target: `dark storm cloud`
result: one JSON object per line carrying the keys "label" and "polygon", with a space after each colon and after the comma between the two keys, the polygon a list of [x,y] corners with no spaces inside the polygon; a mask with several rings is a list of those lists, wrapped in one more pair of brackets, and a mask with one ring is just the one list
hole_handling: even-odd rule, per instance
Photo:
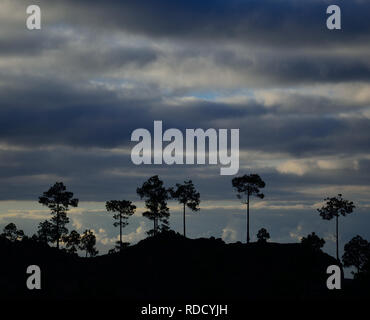
{"label": "dark storm cloud", "polygon": [[[368,81],[370,77],[369,53],[370,5],[369,1],[340,2],[343,16],[343,29],[337,32],[327,30],[325,13],[328,1],[316,0],[306,2],[261,0],[245,1],[236,0],[228,1],[139,1],[63,1],[39,1],[45,21],[41,32],[27,32],[21,22],[16,29],[10,28],[0,38],[0,56],[33,56],[45,54],[57,62],[49,65],[65,76],[91,76],[133,68],[143,71],[162,56],[162,68],[172,66],[172,73],[166,75],[170,77],[179,72],[188,71],[179,67],[186,60],[210,59],[221,74],[225,70],[234,72],[242,81],[241,86],[261,86],[306,84],[323,82],[332,83],[347,81]],[[179,50],[155,49],[147,45],[138,48],[125,47],[114,42],[123,35],[144,35],[147,42],[159,40],[167,41]],[[247,47],[245,51],[223,48],[228,43]],[[201,60],[193,67],[200,72],[203,68]],[[346,51],[334,51],[339,48]],[[268,50],[259,51],[262,47]]]}
{"label": "dark storm cloud", "polygon": [[86,71],[92,70],[96,73],[101,72],[105,72],[129,65],[132,65],[137,68],[141,68],[157,60],[158,54],[155,50],[148,48],[116,48],[92,51],[91,50],[85,51],[75,54],[72,53],[69,58],[72,64],[74,64],[76,68]]}
{"label": "dark storm cloud", "polygon": [[319,116],[311,117],[294,117],[256,118],[248,117],[234,125],[240,128],[241,134],[241,146],[249,149],[262,150],[266,152],[287,152],[294,156],[332,155],[339,153],[344,153],[353,154],[370,152],[370,148],[368,142],[368,136],[370,132],[370,123],[369,119],[340,119],[327,117],[325,118]]}
{"label": "dark storm cloud", "polygon": [[[341,118],[336,116],[339,106],[324,99],[325,103],[319,104],[317,100],[298,96],[294,97],[295,105],[295,110],[281,110],[279,105],[266,107],[254,101],[234,107],[223,103],[194,103],[192,107],[187,106],[183,107],[175,106],[171,108],[157,109],[156,114],[162,119],[167,128],[173,127],[182,129],[198,127],[203,128],[240,128],[240,143],[242,148],[260,150],[267,152],[287,152],[295,156],[312,155],[328,155],[338,153],[338,149],[342,153],[355,153],[370,152],[370,147],[367,141],[370,133],[370,120],[366,118]],[[345,106],[343,111],[353,109],[353,106]],[[306,110],[310,108],[314,108],[310,113]],[[316,103],[316,112],[314,105]]]}
{"label": "dark storm cloud", "polygon": [[291,84],[295,84],[298,80],[301,84],[307,83],[324,82],[333,83],[347,81],[370,81],[370,64],[366,57],[348,57],[323,56],[312,54],[313,55],[288,56],[290,55],[280,56],[279,58],[271,56],[260,59],[255,71],[256,74],[261,74],[268,75],[275,82],[279,81]]}
{"label": "dark storm cloud", "polygon": [[[4,27],[0,39],[0,55],[7,57],[25,56],[45,59],[46,70],[39,70],[38,73],[47,73],[50,68],[55,70],[56,74],[65,77],[94,77],[121,72],[123,77],[129,77],[136,74],[140,81],[159,83],[179,73],[184,73],[183,79],[187,80],[189,65],[181,65],[187,61],[200,75],[214,69],[219,72],[230,71],[240,82],[240,86],[274,86],[303,85],[315,83],[335,83],[349,81],[369,81],[370,75],[369,53],[370,1],[341,2],[343,29],[337,32],[327,30],[325,21],[328,2],[323,0],[314,0],[303,3],[292,0],[287,1],[257,0],[249,1],[174,1],[165,0],[155,1],[72,1],[59,1],[39,1],[43,14],[43,26],[41,32],[30,32],[24,28],[24,21]],[[171,90],[186,90],[190,85],[170,81]],[[130,36],[145,35],[138,46],[130,47]],[[146,70],[158,75],[164,70],[162,78],[144,79]],[[152,46],[158,39],[170,45]],[[157,69],[149,70],[153,63],[161,61]],[[207,70],[202,59],[213,63]],[[228,42],[240,47],[226,47]],[[23,6],[25,1],[17,1]],[[35,61],[30,60],[28,67]]]}
{"label": "dark storm cloud", "polygon": [[[370,120],[366,118],[336,117],[335,107],[338,101],[323,100],[296,95],[292,99],[295,109],[285,109],[278,103],[268,107],[253,100],[245,104],[229,105],[225,103],[198,101],[176,105],[166,104],[160,97],[136,98],[125,97],[123,89],[120,97],[116,91],[86,85],[72,84],[40,78],[28,78],[22,83],[12,82],[0,88],[0,140],[4,143],[27,146],[58,145],[106,148],[129,145],[131,132],[137,128],[146,128],[152,131],[154,120],[163,120],[164,129],[173,127],[184,130],[188,128],[240,128],[242,148],[261,150],[265,152],[287,152],[293,155],[335,154],[339,150],[343,153],[357,153],[370,152],[368,141],[370,130]],[[344,105],[339,111],[349,110],[352,106]]]}
{"label": "dark storm cloud", "polygon": [[35,56],[40,54],[45,51],[50,50],[54,50],[59,49],[66,45],[68,41],[68,38],[62,35],[54,34],[55,35],[46,34],[38,35],[34,33],[30,33],[25,30],[23,32],[4,34],[6,35],[0,35],[0,56],[6,57],[29,56]]}
{"label": "dark storm cloud", "polygon": [[[138,126],[146,126],[150,124],[146,118],[148,104],[155,105],[155,101],[148,101],[144,99],[129,99],[123,100],[118,98],[116,93],[109,90],[69,84],[55,80],[40,78],[27,78],[23,83],[9,84],[0,88],[1,115],[0,120],[0,139],[5,142],[21,145],[45,145],[52,144],[69,145],[100,146],[109,147],[127,143],[129,139],[129,133]],[[136,123],[131,119],[136,119]]]}
{"label": "dark storm cloud", "polygon": [[[326,8],[331,4],[323,0],[316,0],[301,2],[295,1],[251,0],[247,1],[235,0],[228,1],[218,0],[210,0],[202,1],[190,0],[174,1],[170,0],[150,1],[121,1],[117,0],[99,1],[66,0],[62,2],[58,1],[58,5],[63,6],[67,4],[72,8],[70,11],[64,10],[60,18],[72,23],[94,25],[110,29],[117,29],[149,36],[169,38],[214,41],[220,40],[258,43],[256,44],[293,45],[329,44],[345,41],[353,42],[359,39],[368,39],[370,26],[369,22],[370,6],[369,1],[338,1],[342,9],[344,29],[339,33],[332,33],[326,29]],[[51,4],[57,5],[56,1]]]}
{"label": "dark storm cloud", "polygon": [[[160,165],[145,165],[137,166],[131,163],[129,151],[120,153],[105,149],[91,149],[68,147],[54,147],[40,149],[0,150],[0,178],[3,182],[0,186],[1,199],[22,199],[33,200],[51,184],[58,180],[64,180],[80,196],[83,201],[104,201],[109,198],[116,198],[125,197],[131,199],[137,199],[136,188],[150,176],[157,174],[164,180],[167,186],[171,186],[188,178],[192,179],[201,192],[203,200],[236,200],[235,193],[232,189],[230,176],[220,176],[218,166],[201,166],[179,165],[172,166]],[[314,167],[303,175],[291,174],[284,174],[268,166],[255,168],[252,162],[245,160],[240,161],[242,165],[252,166],[252,169],[240,169],[240,174],[251,171],[257,171],[267,183],[265,192],[268,196],[268,201],[274,200],[293,201],[319,201],[324,195],[318,197],[311,194],[303,194],[302,190],[309,188],[313,189],[328,186],[361,186],[366,187],[370,178],[369,160],[357,156],[358,162],[357,166],[350,165],[327,170]],[[335,157],[330,161],[336,161]]]}
{"label": "dark storm cloud", "polygon": [[[253,75],[263,78],[265,82],[274,83],[295,85],[298,83],[303,84],[307,83],[324,82],[333,83],[347,81],[370,81],[370,67],[368,54],[359,55],[358,53],[354,56],[343,54],[318,53],[312,52],[308,54],[304,52],[291,52],[288,50],[271,50],[267,52],[260,52],[252,54],[248,57],[248,51],[244,54],[237,54],[230,50],[223,50],[221,49],[209,54],[212,58],[216,66],[221,66],[247,76]],[[193,56],[197,54],[202,55],[200,52],[193,52]]]}

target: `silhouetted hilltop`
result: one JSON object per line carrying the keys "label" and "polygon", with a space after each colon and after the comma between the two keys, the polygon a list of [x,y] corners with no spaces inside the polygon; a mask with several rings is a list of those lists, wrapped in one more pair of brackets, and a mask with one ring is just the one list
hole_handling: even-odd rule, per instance
{"label": "silhouetted hilltop", "polygon": [[[331,292],[326,288],[326,267],[336,263],[336,259],[320,251],[315,252],[299,244],[253,243],[247,245],[239,243],[226,244],[220,239],[188,239],[171,231],[147,238],[119,253],[89,258],[81,258],[33,241],[11,242],[5,239],[0,239],[0,251],[1,259],[0,296],[11,298],[97,298],[102,299],[119,298],[136,301],[182,300],[186,301],[199,299],[236,300],[269,298],[274,299],[296,299],[344,297],[346,290]],[[26,285],[26,267],[32,264],[40,266],[42,273],[42,290],[27,290]]]}

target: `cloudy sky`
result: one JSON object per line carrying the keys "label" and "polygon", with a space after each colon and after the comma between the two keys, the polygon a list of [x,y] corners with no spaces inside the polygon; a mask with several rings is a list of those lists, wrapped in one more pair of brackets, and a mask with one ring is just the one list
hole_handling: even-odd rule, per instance
{"label": "cloudy sky", "polygon": [[[329,31],[326,27],[326,8],[334,2],[327,0],[228,0],[88,1],[76,0],[40,1],[0,0],[0,228],[12,221],[29,234],[34,233],[39,222],[49,217],[48,211],[36,202],[39,196],[57,181],[63,181],[80,201],[79,207],[70,211],[71,227],[81,232],[90,227],[97,233],[101,254],[112,247],[119,231],[112,226],[113,221],[104,209],[104,201],[114,199],[133,200],[139,209],[124,232],[126,241],[134,243],[143,238],[152,224],[141,216],[143,205],[135,191],[150,175],[158,174],[168,187],[191,177],[200,192],[202,201],[200,213],[188,215],[188,236],[193,237],[221,237],[228,242],[245,240],[245,210],[232,191],[231,176],[219,176],[219,166],[158,166],[135,166],[130,160],[131,132],[137,128],[153,129],[153,120],[162,120],[165,128],[240,128],[240,174],[257,173],[266,181],[265,200],[253,200],[251,216],[252,240],[260,227],[268,228],[273,242],[294,242],[314,231],[327,240],[326,251],[334,255],[334,221],[323,221],[316,211],[325,197],[343,193],[344,198],[354,201],[358,209],[340,222],[342,245],[358,233],[370,240],[370,12],[370,0],[335,1],[342,8],[342,30]],[[25,28],[26,5],[39,4],[42,12],[42,30],[30,31]],[[182,231],[181,213],[175,202],[170,202],[172,229]]]}

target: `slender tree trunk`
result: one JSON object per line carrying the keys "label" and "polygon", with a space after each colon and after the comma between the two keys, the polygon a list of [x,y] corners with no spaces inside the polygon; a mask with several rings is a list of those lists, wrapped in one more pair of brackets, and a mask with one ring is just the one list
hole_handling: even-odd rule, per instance
{"label": "slender tree trunk", "polygon": [[59,204],[57,204],[57,213],[56,211],[57,219],[57,226],[56,230],[57,229],[56,231],[57,235],[56,234],[57,238],[57,249],[59,249],[59,237],[60,239],[59,230]]}
{"label": "slender tree trunk", "polygon": [[154,217],[154,231],[153,235],[156,235],[157,233],[157,219],[158,218]]}
{"label": "slender tree trunk", "polygon": [[339,237],[338,232],[339,234],[338,229],[339,231],[338,225],[338,221],[339,217],[337,214],[336,219],[336,256],[338,263],[340,262],[339,257]]}
{"label": "slender tree trunk", "polygon": [[120,212],[120,254],[122,251],[122,216]]}
{"label": "slender tree trunk", "polygon": [[184,237],[186,237],[186,233],[185,218],[185,202],[183,205],[183,223]]}
{"label": "slender tree trunk", "polygon": [[248,191],[247,198],[247,243],[251,242],[250,241],[250,237],[249,224],[249,200],[250,196]]}

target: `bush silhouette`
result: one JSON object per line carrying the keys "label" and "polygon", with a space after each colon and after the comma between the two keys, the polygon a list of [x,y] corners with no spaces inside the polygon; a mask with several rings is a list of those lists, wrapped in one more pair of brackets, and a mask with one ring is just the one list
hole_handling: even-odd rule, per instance
{"label": "bush silhouette", "polygon": [[14,223],[10,223],[4,227],[3,232],[0,236],[5,238],[13,242],[16,241],[22,240],[24,236],[24,234],[23,230],[19,230]]}
{"label": "bush silhouette", "polygon": [[257,242],[260,243],[266,243],[269,238],[270,240],[270,235],[265,228],[262,228],[258,231],[257,236],[257,240],[258,238]]}
{"label": "bush silhouette", "polygon": [[302,245],[311,249],[314,251],[320,251],[323,246],[324,246],[325,242],[326,241],[322,238],[318,237],[315,233],[315,232],[310,233],[307,237],[303,237],[301,240]]}
{"label": "bush silhouette", "polygon": [[344,267],[349,267],[353,266],[357,269],[357,273],[361,272],[366,264],[370,261],[370,243],[358,235],[353,238],[345,245],[344,249],[344,253],[342,259]]}
{"label": "bush silhouette", "polygon": [[97,251],[95,247],[96,243],[96,237],[91,230],[84,230],[86,231],[82,234],[79,248],[82,250],[86,252],[86,258],[89,254],[90,257],[93,257],[97,255],[98,253],[98,249]]}

